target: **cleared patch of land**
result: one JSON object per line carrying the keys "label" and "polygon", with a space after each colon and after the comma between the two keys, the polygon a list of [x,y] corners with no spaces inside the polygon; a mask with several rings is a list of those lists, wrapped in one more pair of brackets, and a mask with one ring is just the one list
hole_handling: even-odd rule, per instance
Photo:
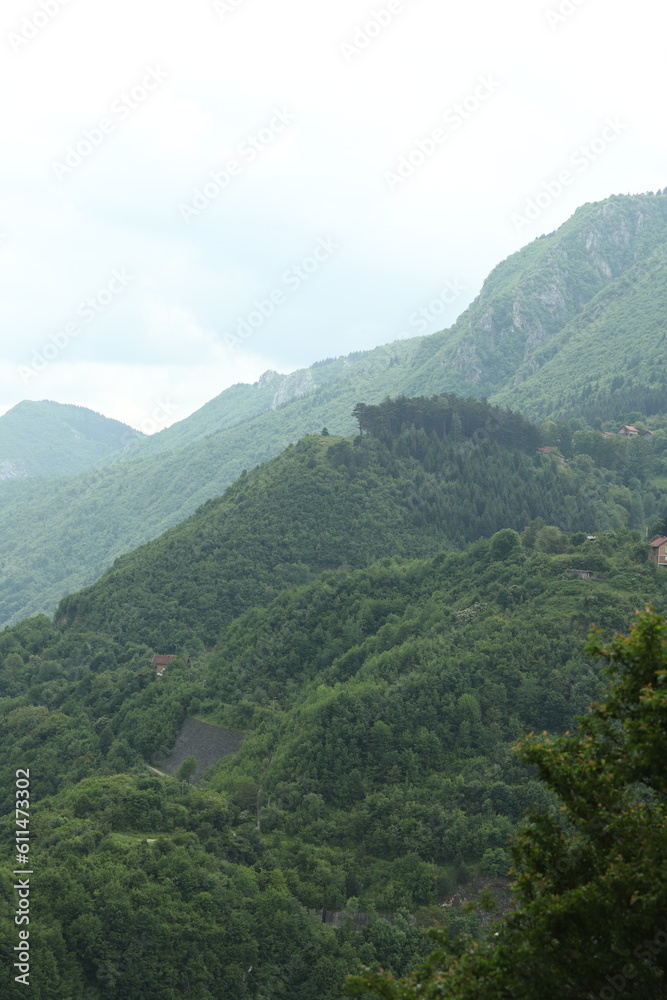
{"label": "cleared patch of land", "polygon": [[199,781],[204,771],[221,759],[237,751],[245,737],[244,733],[224,728],[189,717],[185,721],[170,754],[165,760],[156,762],[161,770],[173,776],[182,762],[191,755],[197,762],[197,769],[192,778],[193,783]]}

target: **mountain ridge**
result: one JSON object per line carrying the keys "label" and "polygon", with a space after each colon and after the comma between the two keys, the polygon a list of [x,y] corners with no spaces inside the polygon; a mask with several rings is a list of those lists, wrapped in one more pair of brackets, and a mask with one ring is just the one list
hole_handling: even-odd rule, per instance
{"label": "mountain ridge", "polygon": [[[591,324],[590,350],[616,368],[611,378],[602,371],[590,399],[570,398],[560,385],[570,378],[574,331],[586,312],[623,287],[623,276],[661,259],[661,248],[667,244],[667,198],[663,195],[616,196],[580,208],[557,232],[538,238],[494,268],[476,299],[449,330],[383,345],[375,349],[318,362],[290,374],[264,373],[256,383],[232,386],[195,413],[158,434],[127,444],[92,473],[30,486],[17,482],[0,484],[0,622],[14,621],[27,614],[52,610],[62,596],[92,582],[118,557],[191,515],[203,502],[222,493],[241,473],[278,454],[291,443],[326,426],[332,434],[354,434],[353,407],[358,403],[376,404],[386,397],[438,395],[445,391],[484,396],[504,406],[523,407],[532,418],[562,417],[570,404],[589,421],[627,418],[637,408],[631,401],[639,393],[652,413],[667,413],[667,400],[660,378],[645,378],[639,383],[622,351],[607,352],[604,323]],[[640,282],[633,306],[647,328],[640,330],[643,354],[659,373],[667,363],[667,342],[653,321],[650,304],[656,288]],[[662,282],[662,272],[656,271],[653,280]]]}
{"label": "mountain ridge", "polygon": [[93,468],[125,447],[131,440],[141,437],[141,433],[121,422],[104,416],[86,407],[45,400],[41,401],[23,400],[0,417],[0,481],[14,478],[47,477],[77,474]]}

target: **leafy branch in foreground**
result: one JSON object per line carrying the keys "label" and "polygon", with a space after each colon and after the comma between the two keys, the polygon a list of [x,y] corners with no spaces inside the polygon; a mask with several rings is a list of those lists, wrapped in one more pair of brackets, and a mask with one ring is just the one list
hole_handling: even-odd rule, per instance
{"label": "leafy branch in foreground", "polygon": [[439,946],[420,968],[399,982],[383,971],[364,969],[345,986],[349,996],[373,994],[386,1000],[542,1000],[553,995],[565,1000],[623,997],[665,998],[667,989],[667,622],[649,606],[636,620],[627,635],[618,635],[605,647],[598,633],[592,633],[586,652],[607,659],[610,682],[605,702],[591,706],[577,733],[556,737],[531,735],[518,746],[519,757],[535,766],[540,777],[561,799],[557,814],[534,813],[512,848],[518,872],[515,888],[517,906],[494,926],[486,943],[464,942],[456,949],[441,929],[430,933]]}

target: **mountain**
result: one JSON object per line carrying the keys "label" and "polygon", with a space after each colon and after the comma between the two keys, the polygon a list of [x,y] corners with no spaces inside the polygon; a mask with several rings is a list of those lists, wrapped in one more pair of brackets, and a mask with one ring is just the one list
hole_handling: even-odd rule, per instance
{"label": "mountain", "polygon": [[[352,429],[343,407],[325,408],[333,389],[340,403],[376,402],[388,395],[435,395],[446,392],[492,398],[517,405],[524,397],[511,389],[539,371],[551,371],[553,358],[576,330],[595,319],[597,325],[588,334],[592,354],[598,348],[599,359],[614,367],[617,378],[634,371],[638,352],[659,367],[667,358],[661,339],[664,331],[664,263],[667,252],[667,195],[614,196],[602,202],[584,205],[556,232],[537,239],[498,265],[485,281],[480,294],[450,329],[428,336],[414,338],[344,358],[331,358],[285,377],[269,371],[254,386],[240,385],[232,387],[188,419],[135,445],[130,453],[145,453],[177,447],[307,397],[323,422],[347,417],[347,425],[334,427],[338,433]],[[608,332],[633,316],[630,340],[638,345],[634,354],[620,348],[607,352]],[[621,309],[622,315],[605,318],[603,311],[612,302]],[[557,402],[559,390],[547,379],[548,402]],[[579,368],[578,380],[585,385],[587,366]],[[628,409],[624,398],[611,419]]]}
{"label": "mountain", "polygon": [[[270,373],[253,387],[232,387],[206,406],[206,420],[198,413],[158,435],[129,445],[116,459],[83,475],[44,482],[11,481],[0,485],[0,625],[43,611],[52,612],[60,598],[97,579],[115,557],[155,537],[186,518],[208,499],[218,496],[244,472],[269,459],[306,434],[318,432],[327,424],[332,433],[350,434],[356,425],[351,411],[362,396],[367,380],[375,384],[377,397],[383,398],[391,387],[390,373],[397,358],[407,364],[417,345],[408,341],[372,352],[374,358],[344,359],[314,369],[353,370],[342,392],[326,387],[314,397],[300,395],[298,378]],[[203,432],[208,423],[231,421],[239,396],[250,397],[257,391],[269,408],[254,419],[216,432]],[[292,392],[297,398],[270,408],[278,392],[283,401]],[[190,442],[176,451],[168,444],[176,438]],[[133,447],[156,452],[134,456]]]}
{"label": "mountain", "polygon": [[519,370],[513,385],[495,394],[494,401],[517,408],[532,419],[581,417],[591,423],[595,420],[614,420],[618,415],[637,411],[645,415],[667,412],[667,247],[666,243],[614,281],[592,299],[581,313],[533,355],[531,372],[528,365]]}
{"label": "mountain", "polygon": [[38,476],[45,477],[73,475],[95,467],[103,460],[142,436],[139,432],[120,422],[103,416],[87,408],[48,401],[23,401],[0,417],[0,480]]}
{"label": "mountain", "polygon": [[[264,608],[250,607],[228,624],[210,655],[191,649],[156,677],[140,617],[120,636],[90,630],[93,620],[55,624],[44,617],[26,620],[0,634],[0,870],[8,904],[14,877],[16,763],[30,776],[30,868],[40,872],[38,920],[30,916],[31,982],[45,985],[35,994],[162,999],[207,994],[213,998],[335,1000],[345,975],[362,963],[406,974],[431,946],[418,929],[437,920],[451,933],[483,934],[479,919],[452,904],[471,883],[508,886],[507,840],[530,804],[554,811],[553,798],[510,748],[527,729],[564,731],[601,689],[597,664],[582,655],[583,640],[593,620],[606,636],[626,626],[636,604],[652,599],[661,611],[667,606],[667,574],[649,563],[638,535],[621,529],[591,539],[533,525],[519,535],[507,528],[459,553],[442,553],[432,559],[387,558],[367,568],[325,570],[308,584],[284,590]],[[199,787],[149,773],[144,763],[170,749],[187,717],[246,731],[241,750],[217,763]],[[1,982],[9,981],[17,935],[13,921],[0,921]],[[106,601],[121,607],[128,578],[121,576],[97,595],[100,616]],[[150,590],[155,561],[147,559],[134,567],[136,591]],[[322,909],[336,912],[340,930],[322,923]],[[303,491],[297,505],[307,520],[310,494]],[[295,537],[287,555],[295,562],[302,554]],[[206,553],[190,555],[205,574]],[[302,475],[313,455],[306,441]],[[356,488],[352,478],[334,505]]]}
{"label": "mountain", "polygon": [[375,404],[388,396],[438,395],[444,391],[483,397],[522,409],[534,418],[581,416],[591,423],[598,419],[633,423],[644,406],[648,415],[667,412],[663,390],[667,345],[661,318],[665,292],[663,265],[667,243],[667,196],[636,195],[611,198],[581,207],[557,232],[537,239],[494,269],[477,298],[449,330],[318,363],[287,376],[268,371],[256,384],[232,386],[196,413],[159,434],[137,440],[105,459],[105,466],[80,476],[29,484],[17,481],[0,484],[0,622],[11,622],[40,611],[52,611],[61,597],[93,582],[117,558],[187,518],[204,502],[221,494],[242,473],[279,454],[286,446],[325,427],[333,434],[347,436],[355,431],[352,411],[357,403]]}
{"label": "mountain", "polygon": [[[487,278],[479,295],[450,329],[340,358],[331,358],[286,376],[269,371],[253,386],[235,385],[186,420],[131,446],[130,455],[177,448],[307,398],[308,404],[297,409],[299,421],[311,410],[312,426],[304,426],[303,433],[314,432],[318,423],[347,420],[334,426],[336,432],[349,433],[352,426],[344,407],[359,400],[376,402],[388,395],[435,395],[446,392],[483,397],[509,405],[520,405],[525,395],[512,390],[538,372],[561,371],[551,362],[574,331],[595,319],[597,324],[588,334],[592,354],[615,368],[616,379],[633,374],[637,352],[660,368],[667,358],[663,343],[664,261],[667,250],[667,195],[613,196],[602,202],[584,205],[556,232],[539,238],[498,265]],[[639,346],[633,354],[622,348],[607,353],[608,332],[633,315],[631,341]],[[530,410],[529,417],[551,415],[561,394],[555,382],[566,380],[565,373],[546,378],[547,411]],[[638,407],[619,396],[611,418]],[[602,315],[607,303],[619,305],[624,317]],[[582,365],[576,377],[585,385],[586,367]],[[279,425],[283,416],[276,414],[270,424]],[[602,386],[597,402],[607,397]],[[330,405],[332,392],[340,405]],[[658,382],[651,372],[649,385]]]}
{"label": "mountain", "polygon": [[[177,996],[248,1000],[335,1000],[345,976],[363,965],[406,976],[432,948],[420,929],[439,922],[455,944],[459,933],[483,940],[489,919],[457,905],[489,881],[503,908],[510,902],[508,839],[518,831],[526,808],[538,806],[536,899],[558,871],[582,911],[615,922],[608,904],[633,913],[650,948],[642,952],[641,973],[660,989],[655,915],[665,882],[658,863],[628,878],[629,828],[584,740],[577,765],[593,810],[607,809],[599,834],[611,862],[604,904],[578,875],[591,856],[576,836],[562,853],[549,854],[550,836],[568,826],[553,794],[511,749],[527,731],[566,733],[594,699],[606,713],[601,666],[582,651],[592,625],[602,641],[627,628],[638,605],[667,611],[667,573],[648,561],[643,527],[667,510],[666,417],[659,405],[661,279],[663,250],[660,198],[646,196],[586,206],[566,226],[502,264],[452,331],[321,364],[291,377],[269,372],[256,386],[235,386],[197,414],[154,439],[136,441],[83,475],[55,480],[15,478],[0,487],[0,540],[6,614],[42,605],[138,536],[147,544],[121,556],[99,580],[61,600],[56,617],[24,618],[0,635],[0,993],[18,997],[13,962],[29,951],[33,996],[172,1000]],[[659,720],[664,707],[657,674],[640,663],[642,712],[604,718],[602,754],[619,750],[617,727],[632,734],[634,756],[618,755],[618,769],[633,782],[636,763],[651,763],[642,721],[654,714],[655,772],[664,786]],[[245,736],[195,784],[156,771],[192,720]],[[529,929],[547,951],[559,950],[559,927],[578,948],[578,926],[565,906],[541,924],[539,906]],[[654,435],[626,440],[606,428],[628,402],[644,406]],[[478,398],[492,389],[495,398],[522,392],[524,409],[551,418],[539,429],[518,413]],[[628,803],[659,818],[657,791],[633,783]],[[29,949],[13,916],[29,907],[12,886],[30,880]],[[504,945],[499,951],[521,989],[526,966]],[[565,301],[541,313],[551,274]],[[177,652],[160,677],[151,665],[155,653]],[[612,945],[627,961],[627,939],[612,936]],[[594,939],[590,951],[602,971],[607,961]],[[624,352],[630,326],[640,359]],[[450,391],[463,378],[468,399]]]}
{"label": "mountain", "polygon": [[[427,339],[422,348],[429,356],[402,389],[409,395],[448,391],[493,397],[534,372],[549,367],[562,331],[579,318],[597,314],[592,301],[608,287],[610,300],[632,291],[636,296],[633,309],[634,321],[627,334],[639,337],[658,362],[666,360],[662,332],[653,326],[650,299],[663,291],[661,264],[656,271],[647,261],[667,247],[667,196],[613,196],[603,202],[584,205],[554,233],[539,238],[495,267],[485,282],[480,295],[450,329]],[[602,321],[597,328],[597,351],[602,355],[606,348],[606,327]],[[638,274],[651,275],[658,284],[651,284],[651,278],[637,290],[633,284]],[[623,352],[621,368],[616,374],[625,375],[628,358]],[[579,379],[586,379],[584,364],[579,371]],[[634,314],[640,299],[643,305]]]}
{"label": "mountain", "polygon": [[[222,629],[247,608],[266,604],[281,589],[306,582],[327,568],[362,567],[383,556],[419,557],[462,545],[505,527],[520,529],[539,515],[570,530],[593,529],[597,513],[582,493],[588,477],[578,477],[535,454],[537,431],[518,416],[476,401],[451,396],[433,400],[401,400],[362,410],[359,417],[366,434],[353,440],[323,435],[307,437],[275,459],[243,476],[219,499],[209,501],[195,515],[157,539],[121,558],[93,586],[60,602],[55,618],[79,630],[108,632],[121,642],[133,638],[168,653],[196,638],[205,645],[213,643]],[[479,442],[486,426],[494,430]]]}

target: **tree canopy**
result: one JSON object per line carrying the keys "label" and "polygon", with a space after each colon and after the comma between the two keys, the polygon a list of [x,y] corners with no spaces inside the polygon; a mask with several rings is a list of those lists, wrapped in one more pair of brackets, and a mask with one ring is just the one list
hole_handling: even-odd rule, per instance
{"label": "tree canopy", "polygon": [[667,996],[667,622],[650,607],[639,615],[629,632],[603,645],[598,634],[592,634],[587,652],[608,662],[609,688],[603,701],[593,705],[576,732],[557,737],[534,734],[519,743],[519,757],[535,766],[543,782],[557,795],[559,807],[555,812],[536,812],[514,844],[517,908],[500,920],[485,943],[451,942],[443,932],[433,932],[439,947],[414,974],[398,982],[385,972],[368,970],[348,983],[349,995],[363,995],[365,989],[386,1000],[539,1000],[552,995],[571,1000],[594,996],[605,1000],[618,995],[656,999]]}

